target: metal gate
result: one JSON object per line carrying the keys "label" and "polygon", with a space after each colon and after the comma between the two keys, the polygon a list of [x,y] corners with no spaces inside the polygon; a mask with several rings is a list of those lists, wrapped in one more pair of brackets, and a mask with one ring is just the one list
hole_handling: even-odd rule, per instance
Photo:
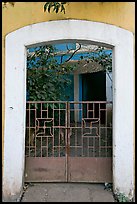
{"label": "metal gate", "polygon": [[45,101],[41,102],[27,102],[26,107],[26,128],[25,151],[25,181],[28,182],[112,182],[112,102],[100,101],[64,102],[64,101]]}

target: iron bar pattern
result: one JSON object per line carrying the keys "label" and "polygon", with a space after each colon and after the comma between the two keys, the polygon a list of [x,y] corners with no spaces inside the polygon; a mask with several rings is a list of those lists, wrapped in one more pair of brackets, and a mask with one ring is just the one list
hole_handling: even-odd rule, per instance
{"label": "iron bar pattern", "polygon": [[85,157],[112,157],[112,102],[110,101],[71,101],[68,102],[64,101],[28,101],[26,104],[26,130],[25,149],[25,153],[26,157]]}

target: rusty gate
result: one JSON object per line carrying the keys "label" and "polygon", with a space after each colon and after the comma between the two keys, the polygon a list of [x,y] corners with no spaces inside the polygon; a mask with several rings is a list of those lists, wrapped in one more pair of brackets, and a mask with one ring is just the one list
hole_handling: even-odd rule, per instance
{"label": "rusty gate", "polygon": [[26,128],[25,151],[25,181],[28,182],[112,182],[112,102],[100,101],[65,102],[63,101],[45,101],[41,102],[27,102],[26,107]]}

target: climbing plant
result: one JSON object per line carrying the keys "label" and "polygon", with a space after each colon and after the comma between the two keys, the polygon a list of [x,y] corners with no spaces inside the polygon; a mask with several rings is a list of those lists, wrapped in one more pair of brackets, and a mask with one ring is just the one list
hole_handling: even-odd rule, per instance
{"label": "climbing plant", "polygon": [[52,8],[52,11],[57,13],[62,12],[64,12],[65,15],[65,6],[64,5],[68,2],[46,2],[44,5],[44,11],[46,11],[50,13]]}
{"label": "climbing plant", "polygon": [[[64,53],[57,56],[57,52],[56,48],[52,45],[40,46],[33,49],[33,52],[28,52],[27,57],[27,68],[28,72],[27,77],[27,84],[28,98],[33,101],[38,100],[56,101],[62,99],[67,100],[68,96],[66,95],[69,93],[65,93],[66,87],[71,85],[71,80],[66,76],[69,74],[75,69],[75,66],[70,64],[72,63],[67,64],[67,62],[71,60],[74,55],[81,49],[80,43],[78,48],[74,50],[67,49]],[[95,62],[101,65],[102,65],[104,72],[107,72],[108,75],[111,81],[113,81],[112,80],[109,74],[112,70],[112,53],[108,54],[104,51],[105,47],[97,47],[91,55],[84,56],[81,54],[80,60],[86,59],[85,63],[91,62],[89,61]],[[66,60],[67,53],[68,54],[69,54],[67,58]]]}
{"label": "climbing plant", "polygon": [[40,46],[33,49],[33,52],[28,52],[27,57],[27,87],[28,99],[34,101],[38,101],[36,100],[43,101],[41,100],[51,101],[55,101],[60,100],[61,97],[65,97],[63,98],[67,100],[67,93],[65,93],[65,87],[70,85],[71,81],[66,77],[73,69],[73,67],[69,65],[64,65],[64,63],[59,63],[56,57],[56,49],[51,45],[48,45],[44,46]]}
{"label": "climbing plant", "polygon": [[[44,12],[49,12],[50,14],[51,11],[56,13],[63,12],[65,15],[65,4],[69,3],[67,2],[45,2],[44,5],[43,9],[44,7]],[[8,3],[13,6],[14,6],[15,2],[2,2],[3,4],[3,8],[6,8],[7,7],[7,3]]]}

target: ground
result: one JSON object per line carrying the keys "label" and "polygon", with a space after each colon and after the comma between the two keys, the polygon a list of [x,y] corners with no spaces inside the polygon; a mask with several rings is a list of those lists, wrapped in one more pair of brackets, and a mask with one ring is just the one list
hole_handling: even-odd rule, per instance
{"label": "ground", "polygon": [[116,202],[110,189],[105,189],[105,188],[104,184],[98,184],[72,183],[35,183],[33,184],[29,184],[29,186],[26,185],[25,193],[24,193],[20,202]]}

